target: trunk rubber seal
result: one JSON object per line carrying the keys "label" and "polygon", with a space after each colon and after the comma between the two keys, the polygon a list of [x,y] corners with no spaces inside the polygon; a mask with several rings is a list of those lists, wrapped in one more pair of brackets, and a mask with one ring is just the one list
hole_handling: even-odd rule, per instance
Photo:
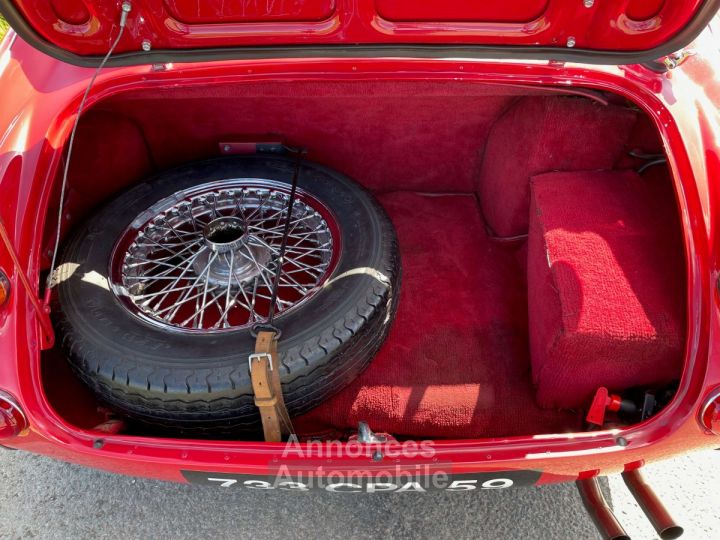
{"label": "trunk rubber seal", "polygon": [[[457,58],[507,60],[540,60],[594,64],[648,64],[683,48],[693,41],[708,25],[720,7],[720,0],[707,0],[683,29],[663,44],[655,48],[641,51],[613,51],[551,47],[465,45],[394,44],[336,45],[254,46],[198,49],[173,49],[131,52],[118,54],[109,59],[105,66],[114,67],[159,63],[206,62],[210,61],[305,58],[378,58],[387,57],[410,58]],[[10,0],[0,0],[0,12],[18,35],[29,44],[47,55],[67,63],[82,67],[97,67],[103,56],[83,56],[68,51],[49,42],[38,34],[27,22]]]}

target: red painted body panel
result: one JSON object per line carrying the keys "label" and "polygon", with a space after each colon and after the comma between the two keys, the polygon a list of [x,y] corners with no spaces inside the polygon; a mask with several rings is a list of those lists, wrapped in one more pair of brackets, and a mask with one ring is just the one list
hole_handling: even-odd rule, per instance
{"label": "red painted body panel", "polygon": [[[225,82],[248,83],[260,80],[302,79],[327,80],[391,79],[462,80],[468,83],[575,86],[612,91],[636,102],[655,122],[669,154],[669,166],[675,179],[687,249],[688,321],[685,370],[678,392],[670,405],[650,420],[623,430],[478,440],[434,441],[434,458],[400,457],[391,464],[404,469],[449,462],[453,472],[535,469],[544,471],[539,483],[555,482],[636,468],[646,462],[720,444],[718,437],[705,432],[697,420],[702,400],[720,386],[720,295],[716,291],[720,221],[718,182],[720,175],[720,59],[712,46],[667,75],[654,73],[641,66],[599,67],[533,62],[385,59],[236,61],[170,65],[159,71],[150,65],[108,69],[99,76],[90,94],[89,104],[127,89]],[[41,384],[39,324],[7,253],[0,249],[0,266],[10,277],[14,293],[0,316],[0,387],[14,396],[25,412],[31,427],[23,435],[2,444],[81,464],[132,475],[184,482],[180,469],[210,470],[220,472],[261,474],[276,466],[285,446],[271,443],[185,440],[103,434],[79,429],[66,422],[51,408]],[[0,92],[4,96],[0,114],[0,214],[31,283],[39,283],[40,246],[45,216],[64,145],[82,92],[93,70],[63,64],[36,51],[11,34],[0,47]],[[372,462],[370,447],[364,455],[351,457],[342,449],[326,464],[358,471],[385,470],[389,464]],[[314,469],[317,459],[284,458],[302,469]]]}
{"label": "red painted body panel", "polygon": [[[628,51],[647,50],[661,45],[685,27],[705,2],[701,0],[674,1],[664,0],[626,0],[618,2],[584,2],[580,0],[541,0],[466,2],[458,0],[315,0],[301,3],[246,0],[241,2],[198,2],[194,0],[154,0],[135,3],[128,18],[128,31],[117,48],[118,52],[137,51],[145,39],[156,49],[179,49],[252,45],[405,43],[430,43],[565,47],[571,36],[577,48],[604,51]],[[43,39],[79,55],[96,55],[105,53],[118,24],[119,10],[117,0],[88,1],[84,0],[14,0],[20,12]]]}

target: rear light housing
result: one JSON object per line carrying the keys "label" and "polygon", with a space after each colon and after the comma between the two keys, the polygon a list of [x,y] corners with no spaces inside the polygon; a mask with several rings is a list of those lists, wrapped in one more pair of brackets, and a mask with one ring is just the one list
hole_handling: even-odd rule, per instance
{"label": "rear light housing", "polygon": [[28,427],[27,419],[25,415],[15,399],[8,393],[0,391],[0,440],[14,437],[23,433]]}
{"label": "rear light housing", "polygon": [[700,411],[700,421],[704,428],[716,435],[720,435],[720,388],[716,388],[708,397]]}

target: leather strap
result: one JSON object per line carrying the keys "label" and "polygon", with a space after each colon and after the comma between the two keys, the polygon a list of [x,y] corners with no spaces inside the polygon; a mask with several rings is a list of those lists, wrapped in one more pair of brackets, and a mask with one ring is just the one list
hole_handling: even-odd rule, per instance
{"label": "leather strap", "polygon": [[255,398],[255,404],[258,408],[261,416],[265,440],[269,442],[279,442],[292,433],[293,429],[289,415],[283,399],[279,368],[276,333],[271,331],[259,331],[257,336],[254,354],[250,355],[249,363],[252,386]]}

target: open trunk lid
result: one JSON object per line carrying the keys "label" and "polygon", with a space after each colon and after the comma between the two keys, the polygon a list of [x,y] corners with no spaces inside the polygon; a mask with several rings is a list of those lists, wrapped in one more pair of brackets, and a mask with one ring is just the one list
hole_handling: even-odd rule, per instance
{"label": "open trunk lid", "polygon": [[[706,26],[720,5],[720,0],[626,0],[607,2],[600,0],[534,0],[469,2],[458,0],[243,0],[235,3],[218,0],[134,0],[126,28],[111,64],[128,64],[161,61],[185,61],[274,56],[422,56],[573,60],[609,64],[637,63],[656,59],[686,46]],[[72,63],[94,63],[105,54],[118,30],[121,6],[120,0],[0,0],[0,10],[19,34],[41,50]]]}

